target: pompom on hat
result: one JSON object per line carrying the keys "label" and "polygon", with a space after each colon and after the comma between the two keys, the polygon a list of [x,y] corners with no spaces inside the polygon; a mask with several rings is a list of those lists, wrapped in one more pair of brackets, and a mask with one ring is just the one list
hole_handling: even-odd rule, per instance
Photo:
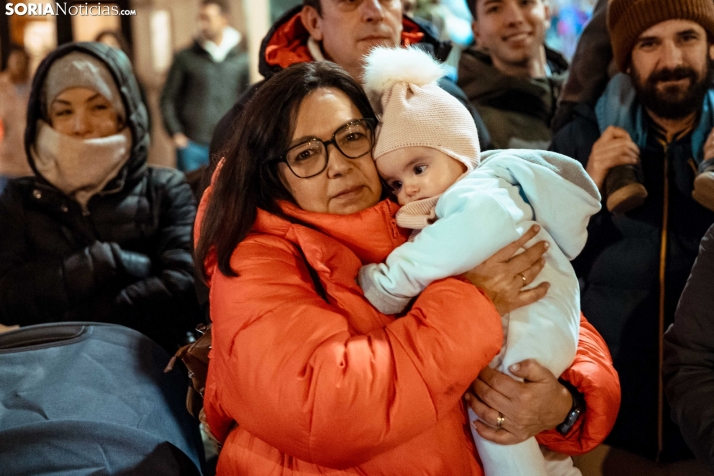
{"label": "pompom on hat", "polygon": [[479,165],[480,153],[477,130],[471,115],[464,105],[436,84],[446,71],[445,67],[426,52],[417,47],[402,48],[375,47],[366,57],[363,79],[365,91],[380,121],[373,156],[375,161],[384,154],[400,148],[421,146],[434,148],[461,162],[471,171]]}
{"label": "pompom on hat", "polygon": [[678,19],[692,21],[702,26],[707,32],[710,38],[714,37],[714,2],[710,0],[608,0],[607,22],[612,44],[613,54],[620,71],[625,72],[629,65],[632,51],[638,38],[644,31],[661,22]]}

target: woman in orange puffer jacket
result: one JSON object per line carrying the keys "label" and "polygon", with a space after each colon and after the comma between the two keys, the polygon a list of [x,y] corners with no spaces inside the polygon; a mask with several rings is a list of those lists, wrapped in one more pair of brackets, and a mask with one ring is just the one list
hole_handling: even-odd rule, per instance
{"label": "woman in orange puffer jacket", "polygon": [[[337,65],[326,63],[302,63],[277,74],[260,88],[239,121],[234,145],[202,200],[196,225],[197,257],[210,288],[213,346],[205,396],[205,410],[210,429],[223,444],[218,465],[218,475],[309,475],[320,474],[407,475],[483,475],[469,432],[462,396],[498,352],[503,338],[499,315],[544,296],[545,286],[522,292],[523,275],[529,283],[541,269],[540,258],[545,249],[541,243],[502,264],[496,256],[467,276],[483,285],[484,292],[462,277],[433,282],[414,302],[409,311],[398,319],[381,314],[369,304],[355,281],[360,265],[383,260],[408,234],[397,228],[393,217],[399,206],[382,197],[382,187],[371,156],[374,115],[360,86]],[[562,377],[585,397],[586,411],[564,436],[553,429],[566,418],[573,401],[568,391],[552,375],[536,383],[518,383],[530,396],[517,413],[497,405],[492,393],[505,390],[488,378],[494,388],[476,387],[476,393],[494,408],[478,401],[478,415],[493,426],[500,411],[509,425],[493,433],[493,438],[515,442],[540,433],[538,441],[562,453],[577,454],[590,450],[604,439],[614,422],[619,402],[619,384],[601,336],[583,320],[577,357]]]}

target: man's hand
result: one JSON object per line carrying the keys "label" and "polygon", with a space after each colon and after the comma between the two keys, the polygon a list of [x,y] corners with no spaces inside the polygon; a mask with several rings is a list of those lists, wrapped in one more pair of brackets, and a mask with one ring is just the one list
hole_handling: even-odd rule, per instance
{"label": "man's hand", "polygon": [[492,302],[501,316],[520,307],[533,303],[545,296],[549,287],[549,283],[542,283],[532,289],[522,290],[524,286],[531,284],[546,264],[543,256],[547,250],[548,243],[544,241],[535,244],[522,253],[514,255],[541,230],[539,225],[534,225],[520,238],[500,250],[481,264],[470,271],[466,272],[463,276],[482,291]]}
{"label": "man's hand", "polygon": [[628,132],[621,128],[613,126],[609,126],[604,132],[600,138],[594,143],[587,165],[586,170],[599,189],[601,190],[607,175],[610,169],[617,166],[629,164],[634,165],[639,162],[639,156],[640,152],[638,147],[632,140]]}
{"label": "man's hand", "polygon": [[[480,374],[471,386],[472,394],[466,393],[466,399],[473,411],[481,419],[471,423],[482,437],[499,444],[517,444],[543,431],[553,429],[564,421],[572,407],[572,398],[569,392],[548,369],[539,364],[534,360],[530,359],[511,366],[513,375],[523,378],[525,382],[520,382],[500,372],[487,367]],[[501,429],[496,427],[500,411],[504,418]]]}
{"label": "man's hand", "polygon": [[176,148],[182,149],[187,147],[189,142],[189,140],[187,136],[182,133],[177,133],[173,135],[172,139],[174,144]]}

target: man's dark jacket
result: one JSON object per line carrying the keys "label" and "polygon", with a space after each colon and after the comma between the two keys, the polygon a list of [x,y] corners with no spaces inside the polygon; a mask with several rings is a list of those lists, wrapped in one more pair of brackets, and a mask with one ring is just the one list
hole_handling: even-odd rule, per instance
{"label": "man's dark jacket", "polygon": [[[76,43],[62,46],[50,54],[40,65],[34,78],[28,110],[25,140],[26,152],[36,176],[12,180],[0,197],[0,323],[7,325],[26,325],[63,321],[94,321],[121,324],[139,330],[169,350],[191,330],[200,317],[195,294],[191,248],[191,233],[196,207],[192,193],[182,174],[174,169],[146,167],[149,138],[147,128],[147,111],[143,104],[128,60],[123,53],[98,43]],[[37,171],[31,152],[41,114],[44,81],[51,63],[74,50],[95,56],[106,64],[119,87],[126,112],[126,122],[132,133],[131,156],[116,178],[110,181],[103,191],[91,198],[84,213],[79,204],[46,181]]]}
{"label": "man's dark jacket", "polygon": [[[696,168],[693,164],[690,134],[664,145],[650,128],[647,144],[640,152],[648,198],[642,206],[624,215],[613,215],[605,208],[592,218],[588,228],[589,236],[585,249],[573,264],[581,282],[581,310],[605,339],[612,353],[615,367],[621,378],[622,402],[617,422],[606,443],[655,460],[658,452],[658,421],[663,425],[663,448],[659,459],[664,462],[692,458],[678,429],[669,417],[669,411],[665,401],[663,413],[658,411],[659,380],[661,373],[659,358],[664,331],[673,321],[676,306],[697,255],[700,240],[714,220],[714,214],[694,201],[691,197]],[[589,106],[582,104],[576,110],[576,117],[554,137],[551,149],[574,158],[586,166],[593,144],[601,136],[595,114]],[[664,298],[660,316],[660,287],[664,288]]]}
{"label": "man's dark jacket", "polygon": [[462,52],[459,64],[458,85],[476,108],[488,129],[494,147],[498,149],[516,148],[545,149],[552,140],[551,121],[554,116],[559,95],[568,71],[568,61],[559,53],[546,47],[546,60],[552,75],[542,78],[524,78],[504,74],[495,67],[490,56],[476,47],[472,47]]}
{"label": "man's dark jacket", "polygon": [[[234,131],[234,126],[246,103],[265,80],[283,69],[284,65],[313,60],[306,47],[309,34],[302,24],[300,18],[301,5],[287,12],[276,22],[262,41],[259,62],[259,70],[265,79],[248,89],[225,115],[216,126],[210,145],[211,158],[214,163],[223,155]],[[451,44],[436,40],[430,33],[427,26],[405,16],[403,22],[405,35],[421,37],[417,44],[443,62],[450,52]],[[438,83],[441,87],[455,97],[466,106],[474,119],[477,127],[481,149],[486,150],[490,148],[490,137],[483,122],[464,94],[452,80],[444,78]]]}
{"label": "man's dark jacket", "polygon": [[192,45],[176,54],[162,91],[160,104],[164,125],[170,136],[181,132],[193,141],[207,146],[210,142],[214,128],[224,114],[246,89],[249,84],[248,54],[242,49],[242,43],[234,47],[222,62],[215,62],[204,48],[195,40]]}
{"label": "man's dark jacket", "polygon": [[707,464],[714,470],[714,293],[711,288],[714,281],[714,226],[709,229],[701,243],[700,251],[676,311],[674,324],[665,334],[665,351],[664,372],[667,396],[672,408],[672,417],[679,425],[685,440],[699,460]]}

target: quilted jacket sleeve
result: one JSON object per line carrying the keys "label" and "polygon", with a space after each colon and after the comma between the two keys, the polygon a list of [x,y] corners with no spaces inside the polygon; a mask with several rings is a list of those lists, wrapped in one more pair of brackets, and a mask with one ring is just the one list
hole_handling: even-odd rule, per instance
{"label": "quilted jacket sleeve", "polygon": [[702,241],[699,255],[693,267],[691,275],[684,290],[675,315],[675,321],[665,335],[664,373],[666,394],[672,409],[672,418],[680,427],[683,437],[698,459],[714,468],[714,295],[711,291],[711,286],[714,279],[714,227],[711,227]]}
{"label": "quilted jacket sleeve", "polygon": [[621,399],[619,378],[612,364],[612,359],[604,340],[589,322],[582,316],[577,352],[572,365],[560,377],[570,383],[584,395],[587,409],[568,434],[564,436],[553,429],[536,436],[539,443],[559,452],[571,455],[579,455],[592,450],[604,440],[614,425]]}
{"label": "quilted jacket sleeve", "polygon": [[133,282],[121,290],[116,299],[117,312],[122,314],[131,313],[136,321],[135,327],[151,335],[161,333],[166,325],[185,331],[193,330],[200,317],[194,283],[193,259],[191,252],[192,229],[196,211],[195,199],[181,172],[165,169],[153,169],[151,172],[156,189],[155,194],[159,197],[156,201],[161,208],[155,249],[151,256],[151,274],[144,279]]}
{"label": "quilted jacket sleeve", "polygon": [[303,260],[288,243],[276,237],[259,237],[240,244],[231,263],[240,276],[232,279],[216,273],[211,282],[211,312],[214,324],[213,350],[209,380],[221,383],[206,391],[206,409],[209,425],[219,439],[226,439],[233,419],[254,436],[296,458],[332,468],[353,467],[420,434],[457,406],[466,388],[498,352],[502,342],[500,318],[490,301],[470,284],[452,278],[432,283],[417,299],[409,313],[396,321],[378,313],[362,296],[355,284],[360,318],[379,323],[370,333],[359,333],[351,324],[351,316],[318,296]]}
{"label": "quilted jacket sleeve", "polygon": [[[11,183],[4,192],[0,201],[0,278],[0,322],[7,325],[29,325],[57,320],[70,308],[107,287],[120,285],[131,280],[132,276],[145,274],[151,264],[145,255],[123,250],[116,243],[96,242],[67,256],[38,259],[34,257],[25,238],[26,231],[22,193]],[[103,316],[97,316],[95,320],[102,320]]]}

